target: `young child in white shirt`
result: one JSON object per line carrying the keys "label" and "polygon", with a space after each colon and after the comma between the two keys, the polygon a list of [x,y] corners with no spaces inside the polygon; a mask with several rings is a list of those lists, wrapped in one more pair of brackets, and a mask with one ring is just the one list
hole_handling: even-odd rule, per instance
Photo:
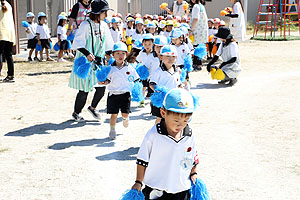
{"label": "young child in white shirt", "polygon": [[67,30],[66,26],[67,22],[67,18],[63,15],[59,15],[58,21],[57,34],[58,40],[58,44],[60,48],[58,55],[58,59],[57,62],[67,62],[63,58],[64,53],[68,50],[69,44],[67,40]]}
{"label": "young child in white shirt", "polygon": [[112,38],[113,38],[114,43],[120,42],[122,39],[122,32],[119,27],[120,19],[117,17],[112,18],[112,22],[111,20],[112,25],[111,30],[110,28]]}
{"label": "young child in white shirt", "polygon": [[108,92],[107,105],[107,113],[111,114],[110,123],[110,130],[109,135],[110,139],[116,139],[116,130],[115,128],[119,111],[121,110],[122,119],[124,128],[127,128],[129,124],[129,118],[131,99],[131,87],[133,83],[140,79],[135,69],[125,61],[127,54],[127,47],[125,43],[121,42],[116,42],[113,47],[113,52],[112,54],[116,61],[111,65],[111,70],[109,73],[105,82],[99,83],[107,85]]}
{"label": "young child in white shirt", "polygon": [[[37,42],[36,35],[37,24],[34,21],[35,16],[32,12],[28,12],[26,15],[29,26],[30,27],[25,28],[26,34],[28,41],[27,48],[30,49],[28,59],[29,62],[33,61],[31,57],[34,50],[35,50]],[[34,61],[38,61],[37,55],[38,53],[36,50],[35,53]]]}
{"label": "young child in white shirt", "polygon": [[132,36],[132,43],[133,43],[138,40],[141,39],[143,39],[144,29],[144,24],[143,20],[139,18],[140,19],[136,19],[135,24],[135,29],[136,27],[135,31]]}
{"label": "young child in white shirt", "polygon": [[[139,55],[137,56],[136,61],[139,63],[141,63],[147,67],[149,72],[149,77],[151,77],[151,71],[152,73],[151,66],[151,61],[152,63],[154,59],[153,52],[153,46],[154,38],[152,34],[148,33],[143,36],[143,40],[142,44],[144,48],[144,50],[140,51]],[[149,86],[149,79],[142,81],[143,85],[143,94],[145,97],[146,90]],[[140,103],[139,107],[144,107],[144,101],[143,99]],[[151,91],[148,91],[149,94],[149,92],[151,93]],[[150,94],[149,95],[146,96],[149,96]]]}
{"label": "young child in white shirt", "polygon": [[[177,51],[175,47],[171,45],[166,45],[161,48],[160,54],[161,56],[161,61],[159,66],[153,73],[150,79],[150,86],[153,91],[155,91],[156,86],[163,86],[169,89],[177,88],[183,86],[181,85],[180,76],[180,72],[178,68],[175,65],[176,60],[177,56]],[[160,108],[159,108],[155,106],[151,103],[151,113],[152,115],[157,117],[155,123],[159,123],[161,119]]]}
{"label": "young child in white shirt", "polygon": [[[190,187],[196,182],[197,176],[197,166],[199,162],[194,134],[188,124],[194,111],[196,110],[197,106],[191,93],[183,89],[176,88],[169,91],[165,96],[163,106],[160,110],[161,115],[163,118],[160,123],[157,124],[150,129],[145,136],[138,153],[137,158],[137,172],[135,184],[131,187],[139,192],[142,191],[145,197],[145,200],[155,199],[186,200],[190,199]],[[145,188],[142,190],[143,183],[145,184]]]}
{"label": "young child in white shirt", "polygon": [[49,52],[51,47],[50,42],[51,42],[50,38],[49,29],[46,23],[47,23],[47,17],[45,13],[41,12],[38,15],[38,21],[39,23],[37,27],[36,32],[38,43],[38,44],[42,46],[42,51],[40,51],[40,61],[44,60],[43,59],[43,51],[45,48],[45,52],[47,57],[47,61],[53,61],[55,60],[51,58]]}

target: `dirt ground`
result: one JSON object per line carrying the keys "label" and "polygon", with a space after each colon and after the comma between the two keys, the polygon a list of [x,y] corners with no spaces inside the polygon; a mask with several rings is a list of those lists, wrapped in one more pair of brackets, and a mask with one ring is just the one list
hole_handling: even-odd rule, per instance
{"label": "dirt ground", "polygon": [[[0,108],[1,112],[0,119],[0,199],[19,200],[40,200],[44,199],[67,200],[113,200],[118,199],[125,190],[131,187],[135,179],[135,156],[146,132],[154,123],[154,118],[150,116],[150,106],[140,109],[133,103],[129,129],[124,129],[120,122],[117,126],[118,139],[114,141],[108,140],[109,124],[109,116],[105,114],[106,95],[98,106],[102,113],[102,122],[95,121],[87,111],[85,106],[82,116],[88,121],[84,123],[75,123],[71,119],[76,91],[67,87],[72,63],[64,64],[52,63],[32,64],[17,62],[15,67],[16,75],[16,83],[0,83]],[[191,73],[192,91],[200,96],[201,108],[194,113],[191,125],[196,136],[200,162],[198,170],[200,177],[206,184],[212,200],[279,200],[283,199],[300,200],[300,54],[300,41],[278,42],[247,41],[239,45],[243,70],[238,79],[238,83],[233,87],[222,87],[210,78],[206,70]],[[91,103],[92,95],[90,93],[87,106]]]}

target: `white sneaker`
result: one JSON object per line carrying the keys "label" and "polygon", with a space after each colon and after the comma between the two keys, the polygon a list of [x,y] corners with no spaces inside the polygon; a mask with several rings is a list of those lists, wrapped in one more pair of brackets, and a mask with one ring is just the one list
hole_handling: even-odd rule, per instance
{"label": "white sneaker", "polygon": [[63,56],[63,58],[68,58],[68,54],[66,53],[64,53]]}
{"label": "white sneaker", "polygon": [[113,140],[116,139],[116,130],[110,130],[109,134],[109,138]]}
{"label": "white sneaker", "polygon": [[65,59],[61,58],[56,61],[58,62],[67,62]]}
{"label": "white sneaker", "polygon": [[127,118],[122,118],[123,124],[123,125],[126,129],[129,125],[129,117]]}
{"label": "white sneaker", "polygon": [[68,57],[70,58],[74,58],[75,57],[72,53],[68,53]]}

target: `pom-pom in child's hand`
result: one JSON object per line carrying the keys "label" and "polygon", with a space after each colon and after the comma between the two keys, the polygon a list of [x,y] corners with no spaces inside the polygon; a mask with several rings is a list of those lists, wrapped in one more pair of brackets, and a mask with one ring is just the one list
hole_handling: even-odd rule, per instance
{"label": "pom-pom in child's hand", "polygon": [[195,174],[190,177],[190,178],[194,185],[196,182],[197,177],[198,178],[197,174]]}
{"label": "pom-pom in child's hand", "polygon": [[132,187],[131,189],[134,189],[138,191],[139,193],[141,189],[141,184],[137,183],[135,183]]}
{"label": "pom-pom in child's hand", "polygon": [[165,10],[168,5],[167,3],[162,3],[160,6],[161,9],[164,10]]}
{"label": "pom-pom in child's hand", "polygon": [[87,57],[88,61],[90,61],[90,62],[95,60],[95,58],[93,54],[89,54]]}
{"label": "pom-pom in child's hand", "polygon": [[188,10],[189,6],[189,4],[187,3],[183,5],[184,10]]}

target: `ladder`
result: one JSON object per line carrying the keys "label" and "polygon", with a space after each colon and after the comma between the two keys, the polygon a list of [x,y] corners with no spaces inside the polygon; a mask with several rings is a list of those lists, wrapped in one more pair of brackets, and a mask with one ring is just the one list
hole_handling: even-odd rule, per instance
{"label": "ladder", "polygon": [[[299,35],[300,33],[300,9],[299,0],[293,0],[295,1],[287,0],[280,0],[280,5],[281,21],[281,25],[280,34],[282,37],[282,30],[283,32],[284,39],[286,39],[286,36],[287,28],[290,36],[290,25],[293,24],[298,24],[299,28]],[[299,18],[295,21],[291,21],[291,16],[296,16]],[[293,7],[296,10],[292,10]]]}
{"label": "ladder", "polygon": [[[253,36],[253,38],[258,35],[257,34],[258,30],[261,25],[265,25],[265,40],[267,36],[267,32],[270,30],[271,33],[270,34],[272,38],[275,38],[276,24],[279,1],[281,0],[260,0],[256,20]],[[261,16],[265,16],[262,18],[266,18],[263,20],[261,20]]]}

